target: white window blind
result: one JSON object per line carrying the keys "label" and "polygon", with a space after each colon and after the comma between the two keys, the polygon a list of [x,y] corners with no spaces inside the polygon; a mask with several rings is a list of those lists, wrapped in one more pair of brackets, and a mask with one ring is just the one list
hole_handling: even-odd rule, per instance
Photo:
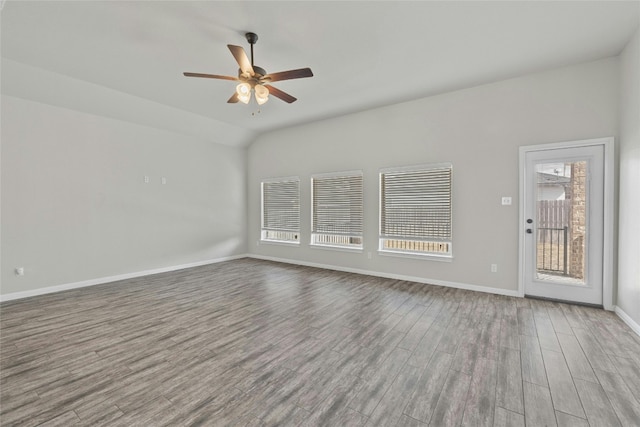
{"label": "white window blind", "polygon": [[317,175],[312,177],[312,245],[343,247],[362,249],[363,211],[363,179],[362,172],[346,172],[341,174]]}
{"label": "white window blind", "polygon": [[297,177],[270,180],[262,182],[262,240],[271,241],[277,241],[293,243],[299,243],[300,219],[300,208],[299,179]]}
{"label": "white window blind", "polygon": [[404,169],[384,170],[380,172],[380,251],[445,256],[451,256],[452,218],[451,183],[452,165],[448,164],[429,165]]}

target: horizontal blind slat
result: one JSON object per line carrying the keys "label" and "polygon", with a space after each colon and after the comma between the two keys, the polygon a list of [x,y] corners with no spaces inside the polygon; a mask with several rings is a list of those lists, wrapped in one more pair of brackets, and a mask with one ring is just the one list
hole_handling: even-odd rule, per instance
{"label": "horizontal blind slat", "polygon": [[312,233],[321,234],[336,234],[356,236],[361,236],[363,227],[363,183],[362,174],[327,177],[312,177],[313,194],[312,207]]}
{"label": "horizontal blind slat", "polygon": [[265,230],[298,232],[300,227],[299,181],[295,180],[289,180],[285,181],[271,181],[262,183],[263,195],[263,229]]}
{"label": "horizontal blind slat", "polygon": [[446,168],[428,169],[416,171],[387,172],[381,174],[381,235],[386,236],[420,238],[425,239],[450,239],[451,235],[451,167]]}

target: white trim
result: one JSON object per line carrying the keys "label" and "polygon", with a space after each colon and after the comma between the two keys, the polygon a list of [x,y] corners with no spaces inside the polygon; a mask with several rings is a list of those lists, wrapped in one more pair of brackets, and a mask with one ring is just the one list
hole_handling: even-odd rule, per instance
{"label": "white trim", "polygon": [[207,265],[244,258],[248,256],[247,254],[241,254],[239,255],[229,256],[220,258],[201,261],[185,264],[154,269],[99,278],[59,285],[19,292],[2,295],[0,295],[0,302],[15,300],[68,290],[86,287],[134,278],[168,272]]}
{"label": "white trim", "polygon": [[247,257],[250,258],[284,263],[318,268],[337,271],[359,274],[392,279],[401,280],[440,286],[467,290],[508,296],[517,297],[518,295],[517,291],[455,282],[445,281],[414,276],[401,275],[353,268],[302,261],[279,258],[254,254],[248,254]]}
{"label": "white trim", "polygon": [[363,247],[336,246],[310,243],[309,248],[312,249],[317,249],[331,251],[337,251],[355,253],[360,253],[364,252]]}
{"label": "white trim", "polygon": [[435,163],[427,163],[419,164],[404,166],[392,167],[388,167],[380,168],[378,174],[384,174],[394,172],[403,173],[401,172],[421,171],[425,170],[448,169],[452,169],[453,165],[452,162],[439,162]]}
{"label": "white trim", "polygon": [[555,149],[577,148],[589,146],[605,145],[605,146],[609,143],[613,143],[615,137],[603,137],[592,139],[561,142],[538,144],[534,145],[520,146],[519,148],[521,153],[525,151],[545,151]]}
{"label": "white trim", "polygon": [[640,336],[640,325],[633,320],[630,316],[619,307],[618,306],[614,306],[615,313],[639,336]]}
{"label": "white trim", "polygon": [[289,176],[285,177],[277,177],[265,178],[261,180],[261,183],[265,183],[286,182],[300,182],[300,177],[298,176]]}
{"label": "white trim", "polygon": [[300,241],[293,241],[273,240],[261,239],[259,241],[260,246],[262,244],[277,245],[293,247],[300,247],[301,244]]}
{"label": "white trim", "polygon": [[607,310],[614,310],[613,291],[613,280],[614,264],[613,260],[614,246],[614,206],[615,174],[614,167],[615,155],[614,137],[604,137],[593,139],[523,146],[519,147],[519,264],[518,287],[518,296],[524,297],[525,274],[524,269],[525,236],[524,207],[526,190],[525,185],[524,166],[526,153],[528,152],[602,145],[604,149],[604,180],[603,255],[603,307]]}
{"label": "white trim", "polygon": [[441,262],[453,262],[453,255],[444,255],[446,256],[431,254],[433,253],[407,252],[396,251],[388,250],[378,249],[377,253],[381,256],[387,256],[394,257],[415,259],[422,260],[427,260]]}
{"label": "white trim", "polygon": [[314,174],[310,176],[311,180],[315,178],[321,179],[324,178],[330,178],[347,177],[358,176],[363,177],[363,170],[352,170],[350,171],[338,172],[334,172],[322,173]]}
{"label": "white trim", "polygon": [[614,137],[603,139],[604,153],[604,183],[603,242],[603,306],[605,310],[614,310],[615,306],[613,294],[614,263],[615,217],[615,152]]}
{"label": "white trim", "polygon": [[526,243],[525,234],[525,228],[526,228],[524,219],[525,215],[525,197],[526,191],[525,166],[527,146],[521,146],[519,149],[519,192],[518,243],[518,266],[519,270],[518,279],[518,296],[523,298],[525,293],[524,289],[525,279],[525,247]]}

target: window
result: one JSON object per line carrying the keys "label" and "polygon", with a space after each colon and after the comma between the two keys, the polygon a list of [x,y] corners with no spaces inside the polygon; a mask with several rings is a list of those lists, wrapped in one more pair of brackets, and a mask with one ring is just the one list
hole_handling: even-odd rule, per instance
{"label": "window", "polygon": [[363,180],[362,171],[336,174],[316,175],[312,177],[312,230],[311,245],[323,246],[362,249],[363,207]]}
{"label": "window", "polygon": [[451,163],[405,168],[380,170],[380,233],[379,250],[383,252],[452,257],[452,228],[451,189],[452,167]]}
{"label": "window", "polygon": [[262,223],[261,240],[266,241],[272,241],[299,244],[300,219],[299,184],[299,177],[297,177],[268,180],[262,181]]}

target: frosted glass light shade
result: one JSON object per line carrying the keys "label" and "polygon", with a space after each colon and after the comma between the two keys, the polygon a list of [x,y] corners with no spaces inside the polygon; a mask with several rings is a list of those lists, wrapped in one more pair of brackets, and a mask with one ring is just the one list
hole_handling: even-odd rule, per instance
{"label": "frosted glass light shade", "polygon": [[269,93],[268,89],[262,85],[256,85],[254,89],[255,93],[256,101],[259,105],[261,105],[267,102]]}
{"label": "frosted glass light shade", "polygon": [[236,90],[237,96],[239,100],[240,101],[246,104],[249,102],[251,94],[251,87],[248,83],[244,82],[237,85]]}

